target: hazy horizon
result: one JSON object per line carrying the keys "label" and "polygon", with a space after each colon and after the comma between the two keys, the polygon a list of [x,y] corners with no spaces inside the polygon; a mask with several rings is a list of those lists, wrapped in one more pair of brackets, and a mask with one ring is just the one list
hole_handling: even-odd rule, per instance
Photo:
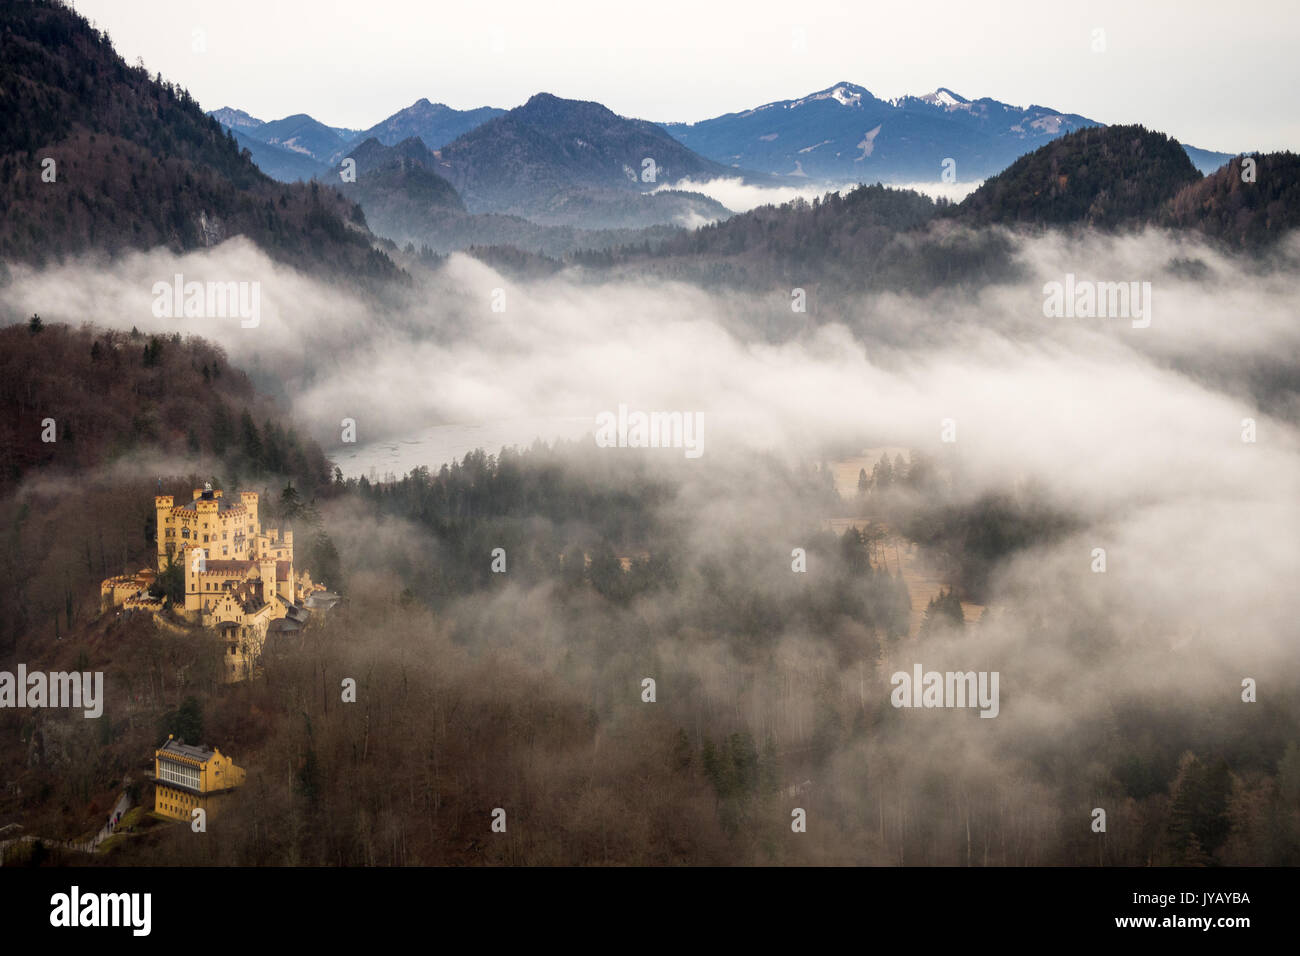
{"label": "hazy horizon", "polygon": [[[231,1],[217,18],[192,2],[76,0],[75,8],[108,32],[128,63],[142,56],[148,69],[188,88],[206,111],[231,106],[268,121],[304,111],[327,125],[364,130],[422,98],[459,108],[515,108],[537,92],[600,102],[621,115],[660,122],[693,122],[815,92],[843,81],[859,84],[883,100],[946,87],[970,99],[987,97],[1020,106],[1041,105],[1111,125],[1139,122],[1199,148],[1228,152],[1300,149],[1300,120],[1290,100],[1300,78],[1293,51],[1300,42],[1300,26],[1274,1],[1248,18],[1224,19],[1218,5],[1157,3],[1136,9],[1123,3],[1097,3],[1089,10],[1045,9],[1028,2],[1007,3],[997,19],[971,6],[943,1],[919,23],[910,10],[824,2],[793,13],[771,2],[711,7],[674,3],[612,17],[606,4],[569,4],[564,15],[510,0],[487,27],[478,12],[395,2],[335,6],[322,18],[314,6]],[[1093,51],[1099,29],[1105,50]]]}

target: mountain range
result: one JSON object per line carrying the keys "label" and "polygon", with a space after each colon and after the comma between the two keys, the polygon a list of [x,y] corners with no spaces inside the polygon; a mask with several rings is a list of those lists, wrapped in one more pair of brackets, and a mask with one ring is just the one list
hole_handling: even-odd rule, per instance
{"label": "mountain range", "polygon": [[[472,211],[519,214],[544,224],[607,227],[615,224],[601,211],[606,205],[622,206],[629,197],[652,193],[658,184],[668,184],[686,177],[713,178],[732,171],[685,148],[654,123],[623,118],[597,103],[564,99],[541,92],[522,105],[471,130],[436,152],[438,173],[451,181]],[[709,220],[727,212],[720,204],[702,197],[698,217]],[[640,200],[649,207],[659,203],[659,195]]]}
{"label": "mountain range", "polygon": [[[909,193],[872,191],[731,217],[733,222],[683,233],[678,227],[728,219],[731,212],[702,193],[664,188],[678,181],[727,175],[762,185],[790,180],[705,158],[654,123],[621,117],[599,104],[538,94],[522,106],[493,116],[435,150],[414,134],[388,145],[375,136],[344,143],[351,131],[327,126],[302,113],[269,124],[231,108],[206,117],[186,90],[124,63],[104,34],[61,4],[1,0],[6,42],[0,49],[0,105],[8,119],[0,131],[0,258],[39,263],[68,255],[164,247],[183,252],[244,234],[276,258],[319,273],[380,278],[401,274],[389,255],[401,243],[438,252],[489,244],[560,257],[596,249],[592,262],[697,256],[700,264],[763,249],[774,274],[818,256],[843,263],[846,275],[863,274],[862,248],[894,249],[902,263],[907,242],[891,245],[889,236],[954,218],[966,230],[991,225],[1134,227],[1157,225],[1200,230],[1237,247],[1268,244],[1296,224],[1296,161],[1289,153],[1256,157],[1268,174],[1244,190],[1223,169],[1203,181],[1185,146],[1139,127],[1083,126],[1068,133],[1042,115],[1021,122],[1048,138],[955,207]],[[278,183],[266,176],[242,141],[320,165],[310,183]],[[773,116],[836,115],[866,101],[858,89],[839,85],[823,97],[779,109]],[[890,106],[922,116],[930,108],[965,114],[951,93],[920,105]],[[416,107],[411,124],[460,122],[432,104]],[[965,252],[933,243],[935,269],[951,271]],[[357,179],[326,163],[343,149]],[[43,179],[49,161],[57,165],[57,177]],[[401,123],[389,123],[384,136],[401,133]]]}
{"label": "mountain range", "polygon": [[[949,159],[957,182],[976,182],[1003,170],[1019,157],[1068,132],[1104,125],[1086,117],[1036,105],[1021,108],[986,97],[971,100],[943,86],[929,94],[886,100],[853,83],[841,82],[818,92],[696,122],[656,124],[695,155],[685,162],[676,151],[670,168],[699,170],[687,175],[764,174],[792,183],[838,184],[860,182],[907,183],[939,180]],[[361,133],[329,127],[301,114],[267,124],[229,106],[210,114],[232,130],[268,174],[286,180],[312,178],[370,137],[390,146],[415,135],[434,151],[447,147],[508,111],[487,107],[461,111],[422,99]],[[532,125],[563,149],[558,162],[593,160],[597,151],[619,146],[585,139],[593,154],[544,128],[559,98],[540,93],[493,130],[493,134],[517,138],[520,125]],[[1204,174],[1218,168],[1232,155],[1184,145],[1195,166]],[[608,113],[585,132],[597,135],[613,114],[593,102],[587,111]],[[474,192],[473,171],[459,169],[449,178]]]}
{"label": "mountain range", "polygon": [[[510,112],[490,108],[462,111],[421,100],[346,142],[343,132],[301,114],[266,123],[230,107],[212,112],[267,174],[287,181],[315,179],[334,185],[345,180],[333,174],[350,157],[358,167],[388,166],[397,155],[383,154],[374,147],[400,148],[403,157],[450,182],[470,213],[524,216],[538,225],[598,230],[699,223],[730,215],[726,207],[704,195],[660,191],[659,186],[687,177],[707,179],[737,175],[734,170],[695,154],[654,123],[621,117],[597,103],[569,100],[541,92]],[[384,183],[360,184],[355,191],[366,195],[368,214],[377,202],[396,214],[404,202],[418,206],[431,182],[425,175],[416,184],[409,168],[398,177],[387,175]],[[418,194],[404,198],[400,192],[409,186]]]}
{"label": "mountain range", "polygon": [[[929,94],[882,100],[860,85],[843,82],[798,99],[780,101],[694,123],[668,123],[663,127],[678,140],[703,155],[726,164],[790,178],[838,182],[916,183],[938,180],[950,159],[956,182],[980,181],[1006,168],[1019,157],[1060,136],[1076,130],[1104,125],[1085,117],[1035,105],[1022,108],[987,98],[972,100],[943,87]],[[1188,154],[1203,173],[1219,168],[1231,155],[1187,147]]]}
{"label": "mountain range", "polygon": [[[467,110],[459,110],[422,98],[415,103],[351,138],[350,148],[372,138],[387,146],[392,146],[412,137],[418,137],[429,149],[437,149],[506,111],[490,106]],[[344,157],[344,151],[337,151],[329,157],[332,163]]]}
{"label": "mountain range", "polygon": [[387,147],[417,136],[426,146],[435,149],[506,111],[489,107],[461,111],[422,99],[366,130],[327,126],[304,113],[267,122],[233,107],[224,107],[207,113],[233,133],[242,148],[248,148],[255,163],[273,178],[283,181],[307,180],[321,176],[367,140],[374,139]]}
{"label": "mountain range", "polygon": [[[971,100],[944,86],[929,94],[884,101],[860,85],[843,82],[797,99],[780,101],[694,123],[656,123],[619,116],[601,104],[540,93],[510,111],[489,107],[459,110],[423,98],[361,132],[326,125],[303,113],[267,123],[231,106],[211,112],[266,174],[283,181],[314,180],[333,186],[345,184],[381,235],[441,252],[509,238],[521,219],[532,224],[520,232],[523,249],[554,254],[624,240],[624,230],[666,226],[694,226],[731,215],[723,205],[688,185],[726,177],[764,186],[795,185],[827,190],[845,183],[973,182],[989,178],[1040,147],[1070,133],[1103,125],[1086,117],[1036,105],[1022,108],[987,98]],[[1195,167],[1209,173],[1227,161],[1230,155],[1182,146]],[[384,173],[371,181],[348,184],[340,166],[349,159]]]}
{"label": "mountain range", "polygon": [[[676,229],[675,221],[697,218],[723,218],[730,212],[706,196],[669,191],[658,193],[576,187],[546,192],[552,204],[550,215],[540,206],[530,207],[530,217],[495,211],[470,211],[452,183],[435,171],[442,167],[438,155],[415,136],[388,147],[373,137],[350,151],[356,176],[333,176],[331,185],[365,210],[367,222],[375,232],[397,242],[444,253],[475,246],[512,245],[523,251],[561,255],[583,248],[604,248],[665,237]],[[527,169],[529,164],[522,160],[511,169]],[[564,222],[563,209],[577,225]]]}
{"label": "mountain range", "polygon": [[[637,277],[647,276],[749,290],[818,286],[858,290],[907,290],[919,295],[940,286],[1015,280],[1020,269],[1010,235],[1047,229],[1133,232],[1156,226],[1197,233],[1225,250],[1258,255],[1300,226],[1300,156],[1289,152],[1253,155],[1254,178],[1244,175],[1242,158],[1233,158],[1213,175],[1203,178],[1177,140],[1140,126],[1086,127],[1050,141],[985,181],[960,203],[932,200],[912,190],[873,185],[829,193],[810,203],[801,198],[778,206],[763,206],[689,232],[679,232],[657,245],[576,255],[575,262]],[[1168,268],[1203,270],[1206,264],[1177,259]]]}

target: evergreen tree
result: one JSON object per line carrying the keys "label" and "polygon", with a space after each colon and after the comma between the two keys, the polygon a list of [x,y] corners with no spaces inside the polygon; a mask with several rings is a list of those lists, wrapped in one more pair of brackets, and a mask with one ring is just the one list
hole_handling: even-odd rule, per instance
{"label": "evergreen tree", "polygon": [[311,573],[315,582],[325,584],[337,591],[342,588],[340,558],[337,550],[326,532],[319,530],[314,536],[306,554],[307,562],[306,567]]}
{"label": "evergreen tree", "polygon": [[1178,772],[1170,789],[1170,803],[1167,834],[1176,862],[1181,865],[1204,865],[1212,862],[1213,853],[1224,843],[1229,831],[1228,800],[1231,787],[1231,779],[1226,763],[1220,759],[1209,766],[1189,751],[1181,758]]}
{"label": "evergreen tree", "polygon": [[263,464],[263,451],[261,437],[257,427],[250,413],[246,410],[242,413],[240,422],[242,450],[245,457],[256,467],[260,468]]}
{"label": "evergreen tree", "polygon": [[187,696],[176,711],[170,712],[166,715],[164,733],[173,735],[177,740],[195,747],[202,742],[203,728],[202,707],[195,696]]}
{"label": "evergreen tree", "polygon": [[285,521],[290,522],[300,517],[303,512],[303,504],[297,492],[289,481],[280,494],[279,507],[281,518]]}
{"label": "evergreen tree", "polygon": [[882,454],[881,458],[873,468],[872,477],[872,483],[877,491],[883,491],[893,483],[893,470],[887,454]]}
{"label": "evergreen tree", "polygon": [[183,565],[178,561],[169,561],[166,567],[158,575],[149,588],[150,595],[155,598],[166,598],[172,607],[183,607],[185,582]]}
{"label": "evergreen tree", "polygon": [[224,402],[218,401],[213,410],[211,418],[211,431],[212,451],[218,456],[223,456],[233,438],[234,430],[229,411]]}
{"label": "evergreen tree", "polygon": [[941,627],[962,627],[965,622],[960,600],[951,589],[945,589],[928,601],[919,632],[922,635],[926,635]]}

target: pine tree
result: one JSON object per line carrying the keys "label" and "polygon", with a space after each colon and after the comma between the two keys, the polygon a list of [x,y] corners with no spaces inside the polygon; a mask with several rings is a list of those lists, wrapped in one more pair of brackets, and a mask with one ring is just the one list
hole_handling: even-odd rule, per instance
{"label": "pine tree", "polygon": [[241,417],[241,439],[244,456],[256,467],[261,467],[263,451],[261,437],[256,425],[249,412],[245,410]]}
{"label": "pine tree", "polygon": [[959,627],[964,625],[964,613],[959,599],[951,589],[943,589],[937,597],[932,597],[928,602],[919,631],[921,635],[931,634],[936,628]]}
{"label": "pine tree", "polygon": [[1208,766],[1189,750],[1181,758],[1178,772],[1170,789],[1170,805],[1167,834],[1176,862],[1181,865],[1205,865],[1213,862],[1213,854],[1225,840],[1229,832],[1228,800],[1231,781],[1226,763],[1220,760]]}
{"label": "pine tree", "polygon": [[167,715],[165,732],[169,733],[181,742],[196,746],[201,743],[203,732],[203,719],[201,705],[195,696],[187,696],[177,710]]}

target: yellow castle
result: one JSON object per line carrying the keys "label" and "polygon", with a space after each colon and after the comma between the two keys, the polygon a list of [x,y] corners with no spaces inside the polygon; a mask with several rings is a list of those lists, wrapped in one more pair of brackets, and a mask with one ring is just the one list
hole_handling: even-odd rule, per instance
{"label": "yellow castle", "polygon": [[[305,604],[312,595],[326,589],[312,581],[308,572],[294,569],[293,531],[260,527],[258,493],[242,491],[236,504],[208,484],[202,489],[194,489],[191,501],[176,505],[172,495],[156,495],[158,568],[160,573],[175,561],[184,569],[185,591],[184,606],[174,608],[192,623],[220,630],[225,642],[227,671],[230,678],[245,677],[260,654],[268,632],[300,630],[309,614]],[[106,579],[101,586],[102,606],[160,610],[161,603],[148,597],[147,588],[154,578],[146,568],[136,575]]]}

